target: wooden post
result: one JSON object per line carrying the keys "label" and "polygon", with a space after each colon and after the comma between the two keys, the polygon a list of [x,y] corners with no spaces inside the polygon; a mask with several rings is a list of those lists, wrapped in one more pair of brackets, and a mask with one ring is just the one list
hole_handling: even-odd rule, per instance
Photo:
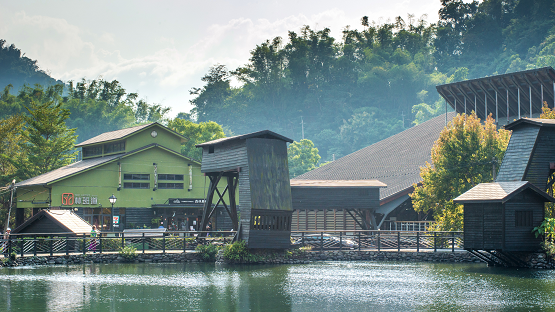
{"label": "wooden post", "polygon": [[417,232],[417,253],[419,252],[420,238],[420,232]]}
{"label": "wooden post", "polygon": [[163,252],[165,255],[166,250],[165,245],[165,234],[167,233],[162,233],[163,239],[162,244],[163,242],[162,246],[163,244]]}
{"label": "wooden post", "polygon": [[377,243],[378,247],[378,252],[380,252],[381,247],[380,232],[378,232],[378,239],[377,237],[378,245]]}
{"label": "wooden post", "polygon": [[[187,252],[186,251],[187,243],[188,245],[185,234],[184,232],[183,235],[184,233],[183,238],[183,253]],[[224,238],[224,246],[225,244],[225,236]]]}
{"label": "wooden post", "polygon": [[98,245],[99,249],[99,253],[102,253],[102,233],[98,233],[98,237],[99,243]]}
{"label": "wooden post", "polygon": [[358,250],[360,253],[361,247],[361,232],[359,232],[358,235]]}
{"label": "wooden post", "polygon": [[342,250],[342,232],[338,233],[340,234],[340,248],[339,248],[341,252]]}
{"label": "wooden post", "polygon": [[20,245],[21,250],[20,252],[22,258],[24,255],[24,241],[23,237],[20,237],[21,242]]}
{"label": "wooden post", "polygon": [[122,237],[121,242],[121,247],[124,248],[125,241],[124,240],[124,234],[122,231],[121,235],[121,239]]}
{"label": "wooden post", "polygon": [[34,256],[37,256],[37,236],[35,233],[34,237],[33,246],[34,252]]}
{"label": "wooden post", "polygon": [[438,251],[437,250],[436,240],[436,236],[437,232],[434,232],[434,252]]}
{"label": "wooden post", "polygon": [[143,231],[142,236],[142,252],[144,255],[145,251],[145,234]]}
{"label": "wooden post", "polygon": [[321,232],[321,240],[320,251],[323,251],[323,232]]}
{"label": "wooden post", "polygon": [[69,254],[69,236],[70,235],[66,234],[66,256],[70,255]]}
{"label": "wooden post", "polygon": [[452,252],[454,252],[455,240],[455,234],[456,233],[452,232]]}
{"label": "wooden post", "polygon": [[50,247],[50,256],[53,256],[53,235],[50,235],[50,245],[49,243]]}
{"label": "wooden post", "polygon": [[83,247],[82,245],[83,249],[82,251],[84,256],[85,253],[86,255],[86,234],[83,234]]}
{"label": "wooden post", "polygon": [[397,240],[398,248],[398,252],[400,252],[401,243],[400,242],[400,232],[397,232]]}

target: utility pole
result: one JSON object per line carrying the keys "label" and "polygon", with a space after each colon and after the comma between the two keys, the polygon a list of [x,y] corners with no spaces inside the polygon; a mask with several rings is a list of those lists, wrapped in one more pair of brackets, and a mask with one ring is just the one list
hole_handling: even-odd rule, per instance
{"label": "utility pole", "polygon": [[301,120],[302,134],[302,140],[304,140],[304,123],[303,118],[301,115]]}
{"label": "utility pole", "polygon": [[8,217],[6,222],[6,226],[4,232],[9,228],[9,223],[11,212],[12,205],[13,201],[13,194],[15,190],[15,180],[14,178],[10,186],[11,193],[10,197],[10,201],[9,208]]}

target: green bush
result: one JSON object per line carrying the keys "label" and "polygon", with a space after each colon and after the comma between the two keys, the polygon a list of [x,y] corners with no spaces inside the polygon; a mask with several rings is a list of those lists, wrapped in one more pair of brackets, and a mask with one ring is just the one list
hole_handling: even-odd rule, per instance
{"label": "green bush", "polygon": [[136,248],[130,246],[126,246],[124,247],[119,249],[119,255],[125,259],[127,261],[133,261],[135,260],[137,256],[136,252]]}
{"label": "green bush", "polygon": [[251,263],[261,261],[262,257],[251,253],[247,247],[245,241],[238,241],[231,244],[226,245],[223,252],[223,256],[227,261],[241,263]]}
{"label": "green bush", "polygon": [[209,244],[205,245],[198,245],[195,249],[201,256],[202,260],[208,262],[215,261],[217,252],[221,247],[212,244]]}

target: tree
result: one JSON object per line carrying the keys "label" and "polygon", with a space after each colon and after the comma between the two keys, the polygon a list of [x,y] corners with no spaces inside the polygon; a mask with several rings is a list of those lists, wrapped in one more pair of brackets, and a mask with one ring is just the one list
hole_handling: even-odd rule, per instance
{"label": "tree", "polygon": [[321,158],[318,153],[318,149],[314,147],[312,140],[304,139],[299,142],[294,142],[289,145],[288,150],[288,156],[289,174],[290,178],[293,178],[309,171],[315,169],[317,164]]}
{"label": "tree", "polygon": [[459,114],[446,126],[433,146],[431,156],[432,162],[421,168],[422,186],[414,185],[415,190],[411,195],[414,209],[419,212],[427,212],[432,209],[436,223],[433,230],[450,231],[458,231],[463,229],[463,210],[462,205],[453,203],[453,199],[479,183],[492,182],[492,159],[502,160],[510,138],[510,132],[502,129],[498,131],[493,119],[489,115],[484,124],[480,124],[480,119],[474,114],[469,115]]}
{"label": "tree", "polygon": [[168,123],[169,128],[183,135],[188,138],[187,142],[182,144],[181,153],[190,158],[197,160],[202,160],[202,150],[195,147],[195,145],[218,139],[225,137],[222,127],[216,123],[211,121],[205,122],[195,123],[189,120],[179,118],[175,118]]}
{"label": "tree", "polygon": [[76,153],[73,149],[77,136],[74,129],[69,129],[64,122],[69,118],[70,113],[68,109],[62,108],[57,95],[61,93],[62,85],[56,85],[45,90],[38,86],[28,92],[22,92],[20,95],[28,114],[23,117],[26,124],[22,135],[24,140],[20,141],[20,147],[26,155],[26,157],[14,160],[19,175],[24,178],[30,178],[53,170],[69,164],[75,157]]}

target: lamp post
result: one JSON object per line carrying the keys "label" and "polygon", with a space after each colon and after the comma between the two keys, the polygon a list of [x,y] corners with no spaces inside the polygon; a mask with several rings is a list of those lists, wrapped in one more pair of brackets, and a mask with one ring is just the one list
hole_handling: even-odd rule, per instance
{"label": "lamp post", "polygon": [[[113,207],[117,199],[114,195],[113,193],[109,198],[109,203],[110,201],[112,208],[111,213],[112,217],[114,214]],[[113,226],[113,220],[109,223],[112,223]]]}

